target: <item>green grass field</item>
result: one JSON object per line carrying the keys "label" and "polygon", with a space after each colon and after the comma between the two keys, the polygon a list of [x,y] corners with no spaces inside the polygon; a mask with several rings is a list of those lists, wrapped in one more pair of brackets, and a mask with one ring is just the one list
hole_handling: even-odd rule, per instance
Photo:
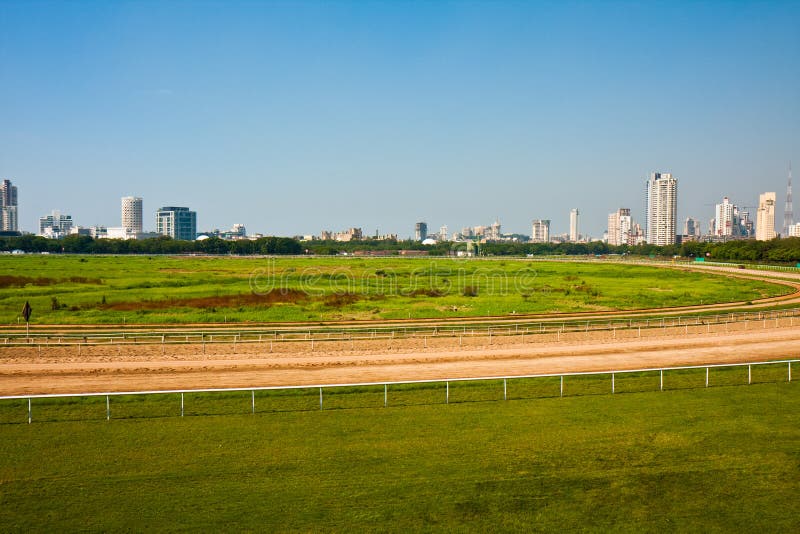
{"label": "green grass field", "polygon": [[616,310],[750,300],[787,293],[785,286],[704,274],[617,263],[566,263],[511,260],[477,260],[389,258],[237,258],[58,256],[0,256],[0,323],[16,324],[24,301],[29,299],[34,310],[33,324],[244,322],[299,321],[354,319],[385,319]]}
{"label": "green grass field", "polygon": [[[258,413],[249,415],[250,393],[186,395],[187,417],[179,417],[177,395],[113,399],[112,413],[126,419],[105,421],[105,399],[34,401],[34,425],[23,424],[26,408],[20,400],[0,403],[4,423],[0,425],[0,523],[6,532],[97,530],[418,531],[529,531],[533,530],[654,531],[798,531],[800,518],[796,497],[800,488],[800,391],[796,382],[786,383],[784,365],[759,369],[756,381],[785,381],[731,387],[724,384],[746,384],[746,367],[712,374],[712,383],[723,387],[702,388],[702,370],[668,375],[669,390],[608,395],[608,376],[568,380],[568,397],[558,398],[558,382],[548,379],[509,382],[509,394],[515,399],[502,403],[502,382],[451,384],[451,405],[445,405],[443,384],[390,389],[390,408],[383,408],[382,388],[349,389],[326,393],[325,410],[319,412],[316,391],[257,397]],[[657,377],[652,374],[618,378],[618,391],[657,390]]]}

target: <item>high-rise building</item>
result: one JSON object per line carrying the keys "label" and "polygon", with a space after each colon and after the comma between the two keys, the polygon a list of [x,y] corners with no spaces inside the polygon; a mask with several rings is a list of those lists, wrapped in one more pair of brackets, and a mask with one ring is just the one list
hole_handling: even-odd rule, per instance
{"label": "high-rise building", "polygon": [[646,199],[646,213],[647,243],[661,246],[675,244],[676,240],[677,196],[677,180],[669,173],[652,172],[647,182]]}
{"label": "high-rise building", "polygon": [[427,223],[423,222],[419,222],[415,224],[415,241],[424,241],[427,237]]}
{"label": "high-rise building", "polygon": [[735,227],[737,222],[735,219],[735,206],[729,202],[729,198],[724,196],[722,204],[716,204],[715,213],[715,230],[714,235],[719,236],[731,236],[736,234]]}
{"label": "high-rise building", "polygon": [[579,215],[579,211],[577,208],[573,208],[570,212],[570,219],[569,240],[574,242],[579,240],[579,220],[578,222]]}
{"label": "high-rise building", "polygon": [[143,202],[141,197],[128,196],[121,199],[121,224],[122,228],[127,228],[132,233],[137,234],[143,232]]}
{"label": "high-rise building", "polygon": [[194,240],[196,237],[196,212],[192,211],[187,207],[166,206],[159,209],[156,214],[156,233],[180,240]]}
{"label": "high-rise building", "polygon": [[621,208],[615,212],[608,215],[608,222],[607,239],[609,245],[619,246],[625,244],[633,244],[630,242],[632,227],[632,221],[629,208]]}
{"label": "high-rise building", "polygon": [[762,241],[770,240],[776,237],[775,230],[775,212],[776,192],[766,192],[760,195],[756,221],[756,239]]}
{"label": "high-rise building", "polygon": [[549,242],[550,236],[550,220],[534,220],[532,223],[532,227],[531,242],[538,243],[545,243]]}
{"label": "high-rise building", "polygon": [[448,239],[448,227],[447,225],[443,225],[440,227],[438,240],[441,241],[447,241]]}
{"label": "high-rise building", "polygon": [[18,210],[17,187],[12,184],[10,180],[4,179],[0,185],[0,231],[14,232],[18,231]]}
{"label": "high-rise building", "polygon": [[689,216],[684,223],[684,228],[683,235],[687,236],[691,236],[696,238],[701,235],[699,221]]}
{"label": "high-rise building", "polygon": [[60,238],[69,234],[73,226],[72,215],[62,214],[57,210],[53,210],[50,215],[40,216],[39,223],[39,235],[49,238]]}

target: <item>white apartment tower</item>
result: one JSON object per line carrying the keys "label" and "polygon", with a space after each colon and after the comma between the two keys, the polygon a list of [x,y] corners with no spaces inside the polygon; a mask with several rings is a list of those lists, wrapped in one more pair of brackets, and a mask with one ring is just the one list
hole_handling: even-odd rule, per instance
{"label": "white apartment tower", "polygon": [[576,207],[570,211],[570,222],[569,239],[572,243],[578,241],[579,237],[579,224],[578,226],[579,211]]}
{"label": "white apartment tower", "polygon": [[647,182],[646,199],[646,226],[647,230],[646,237],[647,243],[661,246],[675,244],[676,240],[677,196],[677,180],[669,173],[661,173],[653,172]]}
{"label": "white apartment tower", "polygon": [[128,196],[121,199],[121,223],[122,228],[129,228],[132,234],[143,233],[143,202],[141,197],[136,197]]}
{"label": "white apartment tower", "polygon": [[756,239],[760,241],[770,240],[776,237],[775,230],[775,212],[776,192],[765,192],[759,196],[759,204],[757,212],[756,227]]}
{"label": "white apartment tower", "polygon": [[534,220],[532,223],[532,227],[531,242],[538,243],[545,243],[549,242],[550,236],[549,234],[550,220]]}
{"label": "white apartment tower", "polygon": [[722,204],[716,204],[715,217],[715,236],[730,236],[734,235],[735,217],[735,206],[729,202],[729,198],[724,196]]}
{"label": "white apartment tower", "polygon": [[607,232],[609,245],[619,246],[625,244],[631,244],[632,221],[629,208],[621,208],[615,212],[608,215],[608,228]]}

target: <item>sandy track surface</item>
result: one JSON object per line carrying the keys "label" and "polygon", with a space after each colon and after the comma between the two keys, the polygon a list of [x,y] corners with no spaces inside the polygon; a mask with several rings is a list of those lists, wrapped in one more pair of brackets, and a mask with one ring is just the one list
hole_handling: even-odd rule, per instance
{"label": "sandy track surface", "polygon": [[216,388],[331,384],[500,376],[589,371],[600,371],[715,363],[729,363],[800,357],[800,327],[781,326],[748,331],[660,335],[657,328],[651,337],[622,339],[568,339],[558,342],[552,341],[520,343],[510,339],[504,344],[466,348],[452,347],[406,350],[400,346],[351,351],[299,352],[271,354],[262,350],[244,354],[223,353],[205,358],[186,354],[165,358],[158,356],[159,347],[150,347],[151,352],[136,359],[119,359],[108,356],[57,357],[50,355],[0,353],[0,395]]}

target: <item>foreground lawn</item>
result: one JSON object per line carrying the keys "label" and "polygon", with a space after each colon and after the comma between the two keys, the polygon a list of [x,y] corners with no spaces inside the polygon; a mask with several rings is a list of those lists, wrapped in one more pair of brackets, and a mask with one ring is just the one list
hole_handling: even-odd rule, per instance
{"label": "foreground lawn", "polygon": [[607,262],[562,263],[515,260],[424,258],[285,258],[89,256],[5,256],[0,256],[0,324],[16,324],[24,302],[29,299],[34,311],[33,324],[251,322],[423,318],[634,309],[750,300],[787,293],[785,286],[747,280],[735,280],[717,275]]}
{"label": "foreground lawn", "polygon": [[[161,418],[105,420],[0,425],[0,523],[5,531],[122,530],[286,530],[493,531],[568,530],[799,531],[800,515],[796,499],[800,488],[800,390],[796,381],[654,392],[500,401],[281,412],[217,416],[175,416],[175,398]],[[104,416],[104,404],[77,407]]]}

